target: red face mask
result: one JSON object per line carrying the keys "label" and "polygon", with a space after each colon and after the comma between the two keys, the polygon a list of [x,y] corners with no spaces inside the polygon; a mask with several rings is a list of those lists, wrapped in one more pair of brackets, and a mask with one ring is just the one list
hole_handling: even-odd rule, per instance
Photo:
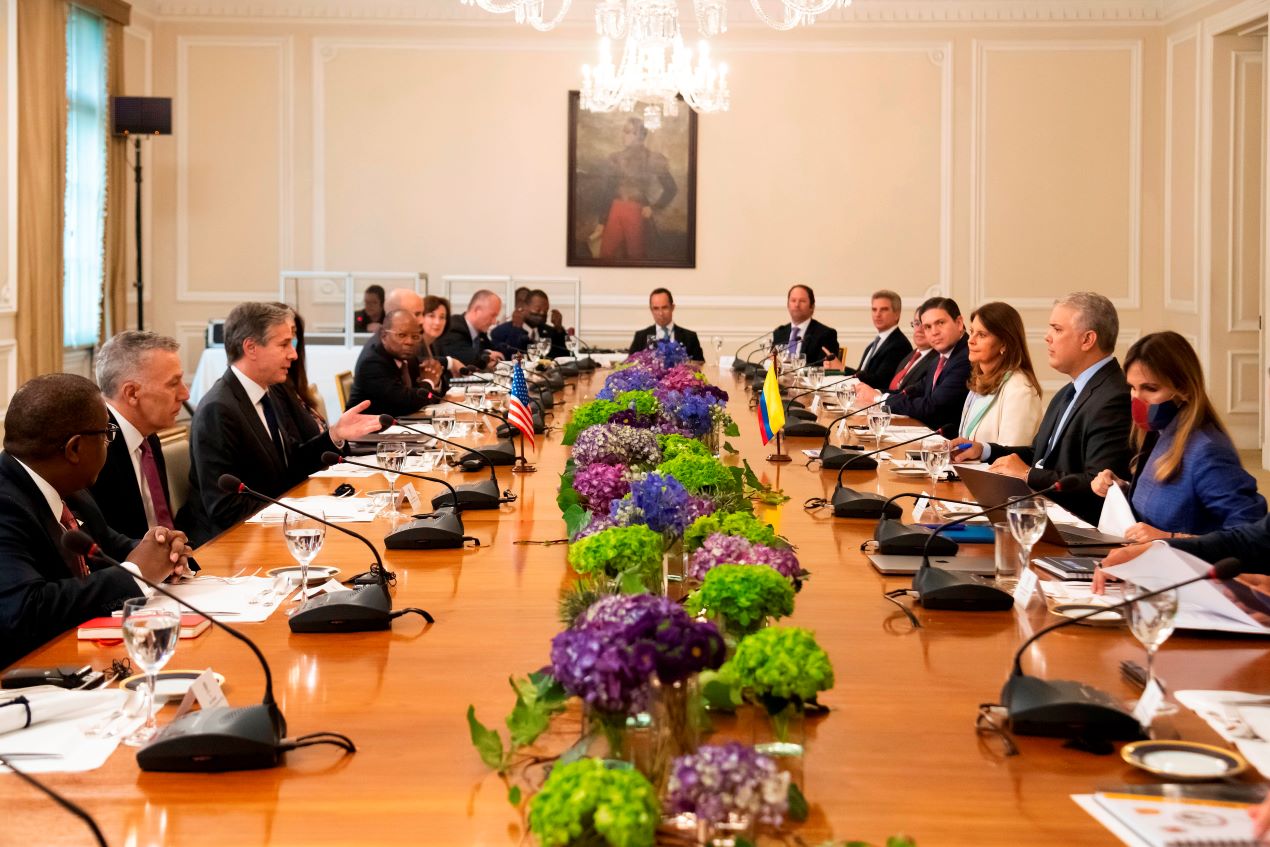
{"label": "red face mask", "polygon": [[1148,404],[1136,397],[1131,399],[1131,411],[1134,424],[1139,428],[1146,431],[1150,428],[1148,424]]}

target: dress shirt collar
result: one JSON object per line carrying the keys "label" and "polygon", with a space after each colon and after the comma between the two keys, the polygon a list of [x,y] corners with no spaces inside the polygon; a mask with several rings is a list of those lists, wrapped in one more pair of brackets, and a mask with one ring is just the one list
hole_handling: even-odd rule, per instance
{"label": "dress shirt collar", "polygon": [[247,394],[248,398],[253,406],[258,405],[263,397],[267,392],[267,388],[261,386],[245,374],[235,366],[231,364],[231,369],[239,380]]}
{"label": "dress shirt collar", "polygon": [[54,519],[61,523],[64,501],[59,492],[47,481],[27,465],[13,456],[15,461],[25,470],[45,499]]}
{"label": "dress shirt collar", "polygon": [[1114,353],[1098,361],[1084,370],[1074,378],[1073,383],[1075,392],[1073,397],[1079,396],[1085,387],[1099,370],[1114,358]]}
{"label": "dress shirt collar", "polygon": [[464,320],[469,332],[470,341],[471,340],[475,341],[479,337],[480,333],[470,322],[464,314]]}
{"label": "dress shirt collar", "polygon": [[877,347],[880,348],[890,336],[893,333],[898,329],[898,323],[896,325],[886,330],[880,331],[877,336]]}
{"label": "dress shirt collar", "polygon": [[666,337],[673,339],[674,335],[674,326],[673,322],[664,327],[654,324],[654,333],[656,338],[660,339]]}
{"label": "dress shirt collar", "polygon": [[129,454],[135,453],[146,438],[140,432],[114,405],[107,401],[107,405],[120,431],[120,435],[124,440]]}
{"label": "dress shirt collar", "polygon": [[806,336],[807,330],[812,319],[810,317],[806,320],[797,324],[791,324],[791,335],[795,327],[799,332],[799,341],[801,342]]}

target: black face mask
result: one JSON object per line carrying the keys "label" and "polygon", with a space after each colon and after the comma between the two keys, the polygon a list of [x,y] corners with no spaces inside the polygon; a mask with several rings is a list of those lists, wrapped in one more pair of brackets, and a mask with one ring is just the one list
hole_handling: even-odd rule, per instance
{"label": "black face mask", "polygon": [[524,317],[524,322],[530,326],[537,328],[546,325],[546,315],[535,313],[526,313]]}

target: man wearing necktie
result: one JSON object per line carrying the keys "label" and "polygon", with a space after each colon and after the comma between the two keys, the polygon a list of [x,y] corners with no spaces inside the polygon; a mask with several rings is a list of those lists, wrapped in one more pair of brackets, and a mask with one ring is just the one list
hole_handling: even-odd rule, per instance
{"label": "man wearing necktie", "polygon": [[791,321],[776,328],[772,333],[773,347],[784,350],[792,357],[805,356],[807,365],[820,365],[838,356],[839,346],[836,330],[814,319],[815,303],[815,293],[808,285],[796,284],[790,288],[787,294],[787,308]]}
{"label": "man wearing necktie", "polygon": [[671,292],[665,288],[657,288],[650,294],[649,305],[654,324],[636,332],[629,348],[629,352],[633,353],[641,351],[656,341],[673,340],[683,344],[691,361],[704,361],[704,354],[697,333],[675,324],[673,319],[675,306]]}
{"label": "man wearing necktie", "polygon": [[106,401],[110,422],[119,427],[119,435],[109,445],[106,462],[90,490],[110,526],[130,537],[140,537],[152,526],[174,527],[175,509],[171,501],[163,453],[157,433],[173,426],[189,393],[184,384],[178,343],[174,339],[151,332],[130,330],[116,335],[105,343],[96,358],[96,377]]}
{"label": "man wearing necktie", "polygon": [[[1049,366],[1073,379],[1051,399],[1032,445],[972,444],[956,456],[955,461],[993,461],[991,470],[1026,480],[1035,491],[1046,488],[1067,474],[1079,474],[1087,483],[1105,467],[1126,479],[1132,451],[1130,436],[1132,422],[1129,387],[1114,352],[1119,329],[1118,314],[1108,297],[1092,292],[1076,292],[1058,301],[1052,309],[1046,341]],[[1055,493],[1051,498],[1084,520],[1097,524],[1103,500],[1087,488],[1073,493]]]}
{"label": "man wearing necktie", "polygon": [[246,486],[276,498],[323,466],[322,453],[341,450],[346,440],[356,439],[380,430],[379,418],[364,413],[370,401],[363,401],[346,411],[325,430],[307,438],[301,424],[307,412],[284,384],[291,364],[296,358],[294,312],[280,304],[249,302],[234,307],[224,324],[225,348],[231,365],[202,399],[191,423],[190,497],[176,519],[179,527],[186,528],[195,544],[200,544],[256,512],[261,505],[252,498],[220,490],[219,479],[224,474],[236,475]]}
{"label": "man wearing necktie", "polygon": [[[861,382],[879,390],[887,390],[893,378],[912,353],[912,345],[899,327],[900,317],[902,313],[902,302],[898,293],[888,290],[879,290],[871,296],[871,318],[877,334],[863,352],[858,368],[842,367],[844,374],[857,376]],[[826,361],[826,367],[839,363]]]}
{"label": "man wearing necktie", "polygon": [[4,452],[0,457],[0,666],[7,665],[66,630],[120,608],[125,599],[142,596],[148,590],[124,569],[98,565],[63,548],[61,539],[70,530],[82,530],[91,536],[108,556],[122,561],[133,573],[155,582],[186,573],[186,535],[162,526],[149,528],[136,541],[110,527],[87,490],[103,467],[111,444],[122,439],[95,384],[81,376],[54,374],[34,378],[15,392],[4,421]]}
{"label": "man wearing necktie", "polygon": [[380,333],[365,344],[356,364],[354,380],[348,400],[350,407],[369,400],[366,412],[373,415],[386,414],[396,417],[411,415],[432,401],[434,386],[421,377],[418,353],[423,336],[418,323],[410,313],[400,310],[386,314]]}

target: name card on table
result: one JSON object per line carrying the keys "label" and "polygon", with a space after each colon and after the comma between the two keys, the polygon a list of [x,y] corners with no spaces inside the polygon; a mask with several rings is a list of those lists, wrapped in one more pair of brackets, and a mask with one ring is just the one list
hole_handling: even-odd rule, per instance
{"label": "name card on table", "polygon": [[422,507],[421,498],[413,483],[408,483],[403,486],[401,490],[410,505],[412,512],[417,513],[422,512]]}
{"label": "name card on table", "polygon": [[1016,604],[1022,608],[1026,609],[1035,595],[1039,585],[1037,574],[1029,567],[1024,567],[1013,592],[1013,597]]}
{"label": "name card on table", "polygon": [[1150,727],[1164,700],[1164,691],[1153,677],[1143,691],[1133,711],[1134,718],[1145,728]]}
{"label": "name card on table", "polygon": [[219,708],[229,706],[228,701],[213,671],[209,667],[190,684],[179,706],[176,718],[180,718],[191,710],[195,702],[203,709]]}

